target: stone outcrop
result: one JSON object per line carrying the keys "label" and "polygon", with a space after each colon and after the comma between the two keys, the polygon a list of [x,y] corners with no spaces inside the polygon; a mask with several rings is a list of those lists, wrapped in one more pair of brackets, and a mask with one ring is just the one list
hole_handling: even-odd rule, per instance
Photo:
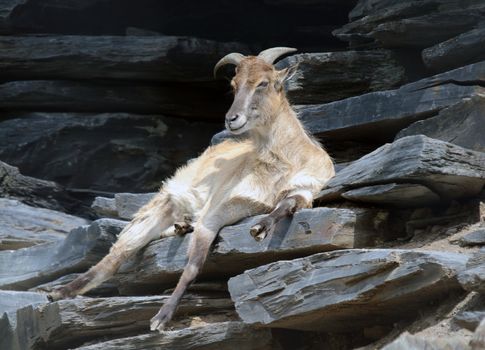
{"label": "stone outcrop", "polygon": [[471,291],[475,291],[481,293],[485,293],[485,248],[482,248],[472,256],[468,262],[465,270],[459,274],[458,278],[460,282],[464,289]]}

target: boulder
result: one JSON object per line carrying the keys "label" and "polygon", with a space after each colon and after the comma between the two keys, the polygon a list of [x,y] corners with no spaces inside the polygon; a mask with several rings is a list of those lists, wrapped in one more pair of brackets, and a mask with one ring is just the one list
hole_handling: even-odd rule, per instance
{"label": "boulder", "polygon": [[125,226],[126,222],[110,219],[100,219],[87,226],[80,227],[71,231],[64,240],[53,243],[49,243],[13,251],[0,251],[0,288],[11,290],[25,290],[46,282],[54,280],[59,277],[69,273],[85,271],[106,255],[116,236]]}
{"label": "boulder", "polygon": [[91,207],[94,211],[99,217],[109,217],[114,218],[118,217],[118,214],[116,208],[115,200],[114,198],[110,198],[102,197],[98,196],[97,198],[96,196],[91,206]]}
{"label": "boulder", "polygon": [[433,337],[414,335],[404,331],[396,340],[382,348],[382,350],[406,350],[410,349],[421,350],[439,350],[443,349],[458,350],[471,350],[468,344],[470,342],[462,336],[458,335],[454,336],[453,335],[446,337]]}
{"label": "boulder", "polygon": [[[148,329],[150,320],[168,298],[168,296],[143,296],[145,297],[78,298],[70,300],[64,300],[52,303],[28,306],[17,310],[15,331],[12,335],[19,344],[19,348],[10,348],[11,350],[47,348],[52,349],[61,349],[72,348],[94,339],[103,340],[137,334]],[[194,315],[208,313],[232,313],[233,307],[229,298],[219,297],[206,297],[198,295],[188,295],[183,298],[175,317]],[[3,339],[4,343],[9,339]]]}
{"label": "boulder", "polygon": [[[485,152],[485,141],[483,137],[485,133],[485,123],[483,123],[483,117],[485,114],[485,95],[477,95],[470,98],[466,98],[451,106],[440,111],[437,115],[427,119],[417,121],[401,131],[396,135],[396,139],[408,136],[422,134],[426,136],[444,141],[453,143],[460,146],[482,152]],[[460,124],[459,128],[455,127]]]}
{"label": "boulder", "polygon": [[403,128],[416,121],[434,116],[442,109],[455,104],[465,98],[485,93],[485,88],[477,82],[481,79],[485,79],[485,61],[484,61],[405,85],[395,90],[374,92],[326,104],[303,106],[298,108],[300,118],[312,134],[322,137],[326,140],[351,140],[362,139],[374,142],[378,140],[390,140]]}
{"label": "boulder", "polygon": [[6,312],[11,313],[14,317],[17,310],[29,305],[33,305],[49,303],[48,302],[47,296],[44,294],[33,292],[26,292],[10,291],[0,290],[0,315]]}
{"label": "boulder", "polygon": [[[63,286],[71,282],[75,279],[81,275],[81,273],[69,273],[71,274],[64,275],[54,280],[29,288],[29,291],[50,293],[52,291],[56,288]],[[119,295],[117,285],[111,278],[98,286],[90,290],[82,295],[91,296],[115,296]]]}
{"label": "boulder", "polygon": [[422,135],[403,137],[390,144],[385,145],[349,165],[343,169],[327,183],[327,188],[321,192],[319,196],[320,200],[334,200],[340,198],[343,193],[357,188],[389,183],[413,183],[420,184],[429,188],[443,200],[448,200],[473,196],[479,194],[485,184],[485,153],[472,151],[449,143],[429,138]]}
{"label": "boulder", "polygon": [[485,226],[484,228],[478,229],[468,233],[459,239],[458,243],[462,246],[472,246],[481,245],[479,246],[485,245]]}
{"label": "boulder", "polygon": [[126,80],[176,82],[213,81],[212,70],[216,62],[227,53],[234,52],[250,53],[245,45],[237,43],[223,43],[199,38],[168,36],[74,36],[62,35],[60,36],[0,36],[0,80],[43,79],[119,79]]}
{"label": "boulder", "polygon": [[116,350],[121,349],[132,350],[143,349],[148,350],[169,349],[174,350],[207,349],[232,350],[236,348],[240,350],[265,350],[272,349],[272,338],[270,330],[262,329],[256,329],[237,321],[223,322],[211,323],[204,325],[168,331],[163,331],[162,334],[155,333],[143,334],[79,347],[75,350]]}
{"label": "boulder", "polygon": [[[126,113],[89,114],[79,113],[20,113],[11,115],[16,117],[0,122],[0,158],[20,168],[27,175],[56,181],[67,187],[117,192],[124,191],[149,191],[159,187],[162,180],[172,175],[176,169],[190,159],[197,156],[206,146],[217,126],[210,123],[190,121],[156,115],[134,115]],[[46,194],[42,199],[48,201]]]}
{"label": "boulder", "polygon": [[485,293],[485,247],[482,248],[471,257],[467,264],[466,269],[459,274],[458,279],[460,283],[465,290],[471,291],[475,291],[481,293]]}
{"label": "boulder", "polygon": [[415,207],[431,205],[440,201],[440,197],[427,187],[419,184],[393,183],[382,185],[378,185],[361,187],[344,192],[341,196],[346,199],[352,201],[369,203],[402,207]]}
{"label": "boulder", "polygon": [[24,80],[6,82],[0,85],[0,109],[18,113],[22,111],[108,113],[125,112],[139,114],[162,114],[180,117],[190,117],[196,119],[204,119],[221,120],[227,109],[228,102],[221,91],[210,87],[173,85],[163,85],[140,82],[132,82],[56,80]]}
{"label": "boulder", "polygon": [[281,69],[289,66],[298,65],[296,73],[287,83],[287,95],[292,103],[299,104],[325,103],[373,91],[388,90],[404,82],[405,78],[404,69],[394,58],[392,52],[385,50],[374,50],[372,51],[348,51],[317,53],[307,53],[290,56],[277,64],[277,68]]}
{"label": "boulder", "polygon": [[67,212],[73,214],[79,213],[85,216],[91,214],[91,210],[81,202],[70,194],[63,186],[51,181],[42,180],[22,175],[17,168],[0,161],[0,197],[15,199],[34,207],[41,207],[53,210]]}
{"label": "boulder", "polygon": [[123,219],[127,219],[131,220],[139,209],[149,202],[156,194],[156,192],[152,193],[142,193],[138,194],[126,193],[119,193],[115,194],[115,203],[118,217]]}
{"label": "boulder", "polygon": [[485,60],[485,27],[476,28],[445,41],[423,50],[422,53],[422,57],[423,61],[428,68],[435,71],[442,71],[455,68],[469,64]]}
{"label": "boulder", "polygon": [[458,314],[453,317],[453,321],[458,325],[471,331],[474,331],[478,326],[481,321],[485,319],[485,311],[465,311]]}
{"label": "boulder", "polygon": [[[379,237],[379,229],[374,221],[379,215],[379,211],[360,209],[315,208],[310,210],[302,210],[296,213],[292,219],[288,218],[280,222],[272,235],[261,242],[256,242],[249,234],[250,227],[264,216],[258,216],[247,219],[238,224],[226,227],[221,230],[214,246],[203,268],[200,279],[220,279],[235,275],[247,269],[276,260],[298,257],[329,250],[369,246]],[[153,242],[135,258],[123,265],[115,277],[119,282],[119,289],[122,294],[135,294],[158,291],[163,288],[174,286],[187,262],[187,251],[191,234],[184,237],[169,237]]]}
{"label": "boulder", "polygon": [[0,221],[2,224],[0,227],[0,250],[13,250],[49,242],[55,242],[64,239],[71,230],[80,226],[88,224],[88,220],[59,212],[47,209],[32,207],[15,200],[4,198],[0,198]]}
{"label": "boulder", "polygon": [[294,260],[280,261],[249,270],[228,280],[229,290],[239,315],[246,324],[282,328],[331,332],[350,332],[373,326],[386,325],[414,317],[419,313],[420,308],[432,301],[447,295],[452,291],[462,289],[455,276],[465,268],[468,257],[461,254],[444,252],[382,249],[378,250],[354,249],[317,254]]}

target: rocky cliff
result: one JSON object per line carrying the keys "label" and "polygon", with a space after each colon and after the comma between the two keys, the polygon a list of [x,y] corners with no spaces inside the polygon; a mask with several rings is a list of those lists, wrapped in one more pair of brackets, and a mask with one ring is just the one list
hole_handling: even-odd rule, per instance
{"label": "rocky cliff", "polygon": [[[211,2],[154,0],[71,0],[67,1],[7,0],[0,5],[0,350],[55,349],[378,349],[440,349],[485,350],[485,4],[480,0],[343,0],[220,0]],[[258,243],[248,233],[256,217],[222,229],[200,276],[183,299],[173,322],[163,334],[149,332],[148,322],[169,295],[185,265],[190,234],[155,241],[121,267],[117,275],[85,296],[51,303],[44,292],[72,280],[102,258],[135,212],[150,199],[163,179],[210,144],[228,136],[223,130],[223,116],[231,101],[227,81],[212,79],[212,65],[227,52],[257,53],[267,46],[296,46],[300,51],[277,62],[280,69],[298,63],[298,70],[286,86],[288,96],[304,124],[322,142],[335,161],[338,173],[319,194],[312,209],[302,210],[279,224],[273,235]]]}

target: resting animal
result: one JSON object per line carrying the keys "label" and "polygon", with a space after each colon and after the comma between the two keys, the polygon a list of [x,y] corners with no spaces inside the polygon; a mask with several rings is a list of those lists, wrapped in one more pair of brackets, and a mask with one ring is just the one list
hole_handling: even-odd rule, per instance
{"label": "resting animal", "polygon": [[236,73],[231,82],[234,93],[234,100],[225,118],[226,130],[235,135],[246,133],[248,137],[242,141],[228,140],[208,148],[202,155],[177,170],[174,176],[164,182],[158,194],[136,214],[134,218],[124,229],[106,257],[88,271],[70,283],[51,292],[50,299],[55,300],[72,297],[86,292],[111,277],[123,262],[151,241],[166,236],[185,233],[193,230],[188,251],[188,262],[173,293],[157,314],[151,320],[151,330],[162,330],[171,319],[186,289],[194,280],[201,269],[219,230],[248,216],[267,213],[264,218],[250,229],[250,234],[257,240],[261,240],[273,232],[276,224],[280,219],[302,208],[310,208],[314,197],[334,174],[334,168],[330,157],[314,139],[307,133],[289,104],[284,91],[284,82],[296,72],[296,66],[277,71],[272,63],[279,57],[296,50],[289,48],[272,48],[262,52],[257,56],[244,56],[238,53],[228,54],[217,63],[214,70],[215,75],[221,66],[228,64],[236,65]]}

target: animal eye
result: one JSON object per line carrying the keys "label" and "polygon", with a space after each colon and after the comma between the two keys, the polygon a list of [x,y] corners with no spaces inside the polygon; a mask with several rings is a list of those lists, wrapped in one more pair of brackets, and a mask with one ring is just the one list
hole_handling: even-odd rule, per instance
{"label": "animal eye", "polygon": [[257,87],[258,88],[263,88],[268,86],[268,81],[263,81],[259,83]]}

